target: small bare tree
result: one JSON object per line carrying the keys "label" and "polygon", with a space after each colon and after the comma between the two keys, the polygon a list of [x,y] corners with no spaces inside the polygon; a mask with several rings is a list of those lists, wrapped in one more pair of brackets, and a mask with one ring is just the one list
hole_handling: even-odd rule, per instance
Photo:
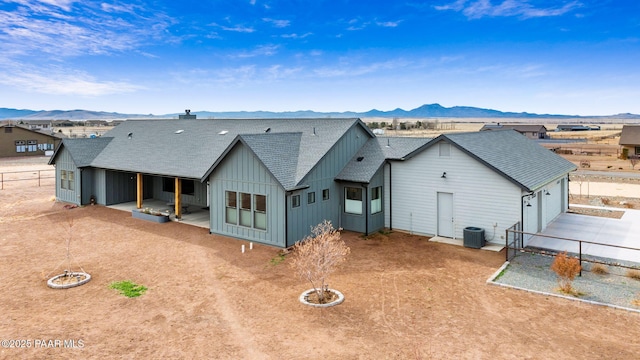
{"label": "small bare tree", "polygon": [[328,275],[335,271],[338,265],[345,261],[350,250],[341,238],[340,229],[334,229],[330,221],[326,220],[312,228],[312,235],[307,236],[301,241],[295,244],[293,248],[293,259],[290,265],[298,276],[309,281],[317,294],[319,303],[325,303],[325,293],[329,287],[326,283]]}
{"label": "small bare tree", "polygon": [[638,163],[640,160],[640,156],[638,155],[629,155],[628,158],[632,166],[632,169],[635,169],[635,167]]}

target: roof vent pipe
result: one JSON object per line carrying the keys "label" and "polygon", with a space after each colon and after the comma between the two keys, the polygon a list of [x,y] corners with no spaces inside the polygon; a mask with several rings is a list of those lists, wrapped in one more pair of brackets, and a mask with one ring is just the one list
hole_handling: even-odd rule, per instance
{"label": "roof vent pipe", "polygon": [[317,128],[313,127],[313,136],[316,136],[316,129]]}

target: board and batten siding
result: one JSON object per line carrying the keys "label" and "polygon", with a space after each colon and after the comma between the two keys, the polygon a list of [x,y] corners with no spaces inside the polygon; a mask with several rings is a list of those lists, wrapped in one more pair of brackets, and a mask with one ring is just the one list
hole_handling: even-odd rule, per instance
{"label": "board and batten siding", "polygon": [[[209,177],[210,187],[210,232],[212,233],[281,247],[285,247],[285,191],[262,164],[258,158],[244,144],[238,143]],[[241,192],[266,196],[266,230],[257,229],[226,223],[225,218],[225,191]]]}
{"label": "board and batten siding", "polygon": [[[343,187],[334,180],[347,163],[355,156],[360,149],[372,136],[360,126],[356,125],[347,131],[304,178],[300,183],[309,187],[295,192],[287,197],[287,209],[288,219],[287,223],[288,229],[287,246],[291,246],[296,242],[311,234],[311,229],[325,220],[330,220],[335,228],[343,227],[348,230],[341,216],[344,196]],[[292,208],[291,196],[300,195],[301,203],[300,207]],[[309,192],[315,192],[316,203],[309,204],[307,200]],[[323,200],[322,196],[323,189],[329,189],[329,200]],[[316,136],[322,136],[321,132]]]}
{"label": "board and batten siding", "polygon": [[[61,201],[72,203],[77,205],[81,205],[81,196],[82,190],[81,188],[82,184],[80,170],[75,164],[68,150],[64,146],[56,156],[55,168],[56,186],[55,193],[56,191],[56,198]],[[73,190],[70,190],[68,185],[66,189],[62,189],[61,173],[63,170],[68,173],[71,170],[74,174],[74,179]]]}
{"label": "board and batten siding", "polygon": [[[206,182],[202,183],[198,180],[194,180],[194,194],[192,195],[182,194],[181,198],[183,205],[191,205],[205,207],[207,204],[207,187]],[[163,191],[163,177],[147,175],[143,175],[143,180],[150,176],[151,180],[148,180],[152,188],[151,191],[153,199],[163,200],[171,203],[175,201],[175,193]],[[175,178],[166,177],[172,181],[175,181]],[[147,194],[147,189],[143,188],[143,192]],[[148,185],[147,180],[143,184]]]}
{"label": "board and batten siding", "polygon": [[123,172],[107,170],[105,173],[105,186],[106,190],[105,195],[105,205],[111,205],[128,202],[136,201],[137,193],[137,173]]}
{"label": "board and batten siding", "polygon": [[[390,221],[393,228],[429,236],[438,235],[437,192],[453,194],[454,238],[462,238],[464,228],[470,226],[479,227],[485,230],[485,238],[491,242],[503,242],[505,229],[520,221],[522,192],[520,187],[460,150],[450,145],[450,156],[440,156],[438,143],[407,160],[393,162],[391,166],[392,217]],[[385,166],[385,183],[389,181],[389,166]],[[441,177],[446,171],[446,178]]]}

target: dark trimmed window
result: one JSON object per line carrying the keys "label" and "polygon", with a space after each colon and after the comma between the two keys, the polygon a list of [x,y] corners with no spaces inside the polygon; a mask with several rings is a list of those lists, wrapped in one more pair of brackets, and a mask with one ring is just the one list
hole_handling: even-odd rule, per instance
{"label": "dark trimmed window", "polygon": [[237,193],[232,191],[225,191],[225,209],[226,207],[225,216],[225,223],[237,225]]}
{"label": "dark trimmed window", "polygon": [[267,226],[266,211],[266,195],[254,195],[254,228],[262,230],[266,230]]}
{"label": "dark trimmed window", "polygon": [[291,197],[292,201],[292,208],[295,208],[300,206],[300,195],[294,195]]}
{"label": "dark trimmed window", "polygon": [[182,182],[181,193],[184,195],[195,195],[195,181],[190,179],[183,179]]}
{"label": "dark trimmed window", "polygon": [[322,197],[323,201],[325,200],[329,200],[329,189],[323,189],[322,192]]}
{"label": "dark trimmed window", "polygon": [[307,200],[308,204],[312,204],[315,203],[315,192],[310,192],[308,193],[307,194]]}
{"label": "dark trimmed window", "polygon": [[352,214],[362,214],[362,198],[363,193],[362,188],[352,187],[345,187],[345,212]]}
{"label": "dark trimmed window", "polygon": [[381,212],[382,210],[382,187],[375,187],[371,189],[371,214],[375,214]]}
{"label": "dark trimmed window", "polygon": [[163,177],[163,183],[162,188],[163,192],[175,192],[175,180],[176,179],[172,178]]}

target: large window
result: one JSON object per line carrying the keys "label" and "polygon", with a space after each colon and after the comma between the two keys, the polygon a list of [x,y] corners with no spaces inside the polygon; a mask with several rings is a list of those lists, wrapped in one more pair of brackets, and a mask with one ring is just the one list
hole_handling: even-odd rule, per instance
{"label": "large window", "polygon": [[27,143],[27,151],[30,152],[36,152],[37,150],[37,140],[28,140]]}
{"label": "large window", "polygon": [[225,192],[226,216],[226,220],[225,218],[226,223],[237,225],[237,196],[236,192],[227,191]]}
{"label": "large window", "polygon": [[16,152],[20,153],[22,152],[26,152],[26,141],[22,140],[17,140],[19,141],[15,141],[16,151]]}
{"label": "large window", "polygon": [[266,195],[254,195],[254,228],[262,230],[266,230],[266,221],[267,223],[266,214]]}
{"label": "large window", "polygon": [[267,217],[266,196],[262,195],[230,191],[225,191],[225,215],[226,217],[225,222],[229,224],[238,225],[246,227],[252,227],[256,229],[263,230],[267,230]]}
{"label": "large window", "polygon": [[60,185],[61,189],[66,189],[68,188],[67,171],[65,170],[61,170],[60,175]]}
{"label": "large window", "polygon": [[245,193],[240,193],[240,220],[239,225],[247,227],[251,227],[251,194]]}
{"label": "large window", "polygon": [[382,210],[382,187],[375,187],[371,189],[371,214],[375,214],[381,212]]}
{"label": "large window", "polygon": [[[195,195],[195,181],[191,179],[181,179],[181,194],[186,195]],[[175,193],[175,178],[163,177],[162,190],[164,192]]]}
{"label": "large window", "polygon": [[345,212],[352,214],[362,214],[362,188],[347,187],[345,190]]}
{"label": "large window", "polygon": [[68,183],[68,189],[70,190],[74,190],[75,188],[75,180],[74,171],[67,171]]}

